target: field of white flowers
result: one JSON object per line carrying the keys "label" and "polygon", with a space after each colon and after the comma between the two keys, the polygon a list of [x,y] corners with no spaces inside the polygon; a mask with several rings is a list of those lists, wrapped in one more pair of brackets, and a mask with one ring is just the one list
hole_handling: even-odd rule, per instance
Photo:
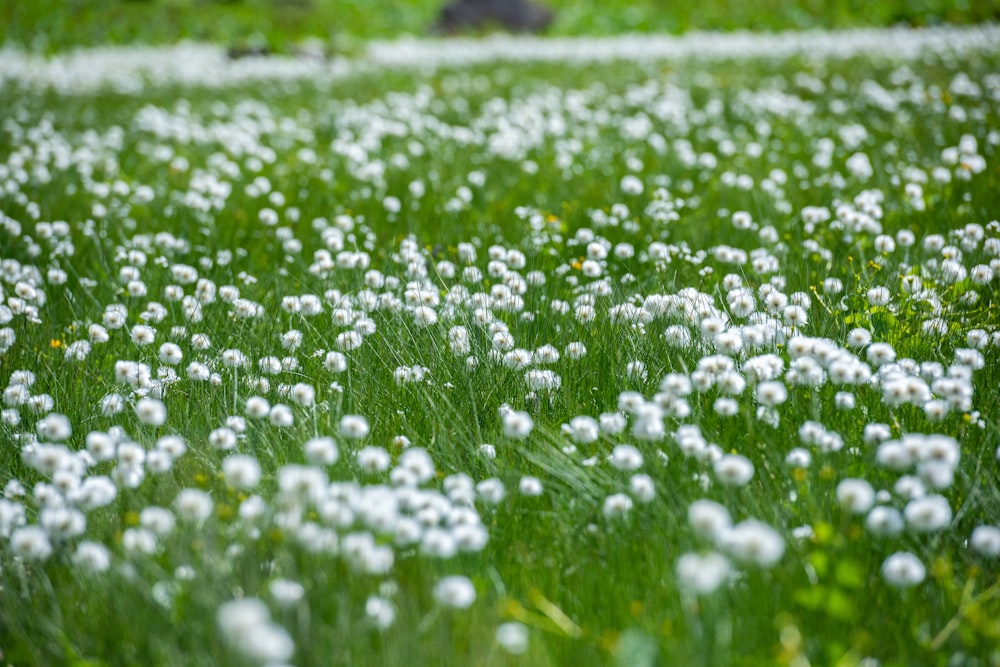
{"label": "field of white flowers", "polygon": [[997,667],[1000,661],[1000,29],[974,27],[802,34],[381,43],[353,59],[328,62],[274,58],[228,62],[220,49],[198,46],[83,51],[45,58],[7,50],[0,60],[0,665],[789,665]]}

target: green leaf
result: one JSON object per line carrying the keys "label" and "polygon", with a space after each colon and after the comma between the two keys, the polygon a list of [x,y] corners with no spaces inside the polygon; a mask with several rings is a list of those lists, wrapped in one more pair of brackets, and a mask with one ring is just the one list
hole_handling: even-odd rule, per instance
{"label": "green leaf", "polygon": [[880,339],[885,339],[888,335],[897,326],[897,318],[886,310],[880,310],[872,313],[871,317],[872,329],[872,333]]}
{"label": "green leaf", "polygon": [[826,576],[829,571],[829,556],[824,551],[814,551],[808,555],[809,562],[816,572],[817,576],[821,578]]}
{"label": "green leaf", "polygon": [[827,595],[828,588],[822,586],[811,586],[813,587],[799,589],[795,591],[793,598],[796,603],[808,609],[813,610],[818,609],[824,605]]}
{"label": "green leaf", "polygon": [[848,621],[854,619],[856,608],[854,602],[846,593],[839,589],[830,589],[825,606],[825,610],[829,616],[841,620]]}
{"label": "green leaf", "polygon": [[860,588],[864,585],[865,575],[863,571],[856,562],[849,560],[842,560],[837,562],[834,571],[834,576],[835,580],[840,586],[850,589],[856,589]]}

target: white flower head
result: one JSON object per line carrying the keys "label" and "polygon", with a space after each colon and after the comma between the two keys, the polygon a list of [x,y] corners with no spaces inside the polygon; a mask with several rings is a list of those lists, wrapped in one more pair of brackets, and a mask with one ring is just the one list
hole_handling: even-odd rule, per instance
{"label": "white flower head", "polygon": [[627,515],[633,507],[633,501],[627,494],[621,493],[613,494],[605,498],[603,508],[603,512],[606,518],[611,519],[621,518]]}
{"label": "white flower head", "polygon": [[471,581],[466,577],[457,575],[443,577],[435,586],[433,591],[435,600],[443,607],[457,609],[468,609],[476,599],[476,591]]}
{"label": "white flower head", "polygon": [[841,481],[837,486],[836,495],[838,501],[850,514],[865,514],[871,508],[875,501],[875,491],[867,481],[859,479],[848,478]]}
{"label": "white flower head", "polygon": [[969,540],[969,546],[975,551],[984,557],[993,558],[1000,556],[1000,527],[988,525],[980,525],[974,529]]}
{"label": "white flower head", "polygon": [[881,570],[883,577],[887,583],[896,588],[909,588],[922,583],[926,575],[926,569],[923,563],[914,554],[907,552],[898,552],[889,556],[883,563]]}
{"label": "white flower head", "polygon": [[529,635],[527,626],[516,621],[503,623],[498,626],[495,632],[495,638],[497,643],[508,653],[512,655],[522,655],[527,651],[529,643]]}
{"label": "white flower head", "polygon": [[346,415],[341,419],[340,426],[340,432],[345,438],[357,440],[362,439],[368,435],[369,431],[369,425],[367,420],[364,416],[358,415]]}
{"label": "white flower head", "polygon": [[510,411],[503,415],[502,419],[503,425],[503,431],[505,436],[512,439],[522,440],[527,438],[533,430],[534,422],[531,416],[527,412],[519,411]]}
{"label": "white flower head", "polygon": [[742,522],[723,534],[720,540],[721,546],[731,555],[738,560],[767,568],[773,567],[780,559],[784,552],[785,544],[780,534],[770,525],[754,519],[750,519]]}
{"label": "white flower head", "polygon": [[728,577],[731,569],[729,561],[723,555],[716,552],[712,551],[704,554],[688,553],[681,556],[677,561],[676,570],[679,586],[700,595],[708,595],[718,589]]}
{"label": "white flower head", "polygon": [[737,454],[726,454],[714,462],[713,467],[716,476],[723,485],[730,486],[744,486],[753,478],[755,470],[752,462],[744,456]]}

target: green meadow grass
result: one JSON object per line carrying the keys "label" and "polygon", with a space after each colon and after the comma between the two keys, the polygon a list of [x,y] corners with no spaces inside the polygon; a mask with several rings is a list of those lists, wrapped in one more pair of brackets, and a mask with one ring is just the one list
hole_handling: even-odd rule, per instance
{"label": "green meadow grass", "polygon": [[[53,542],[53,554],[34,561],[0,538],[0,662],[12,665],[259,664],[224,639],[216,614],[227,600],[259,597],[294,643],[295,665],[977,665],[1000,665],[999,561],[968,546],[975,527],[1000,524],[997,277],[977,285],[968,272],[997,258],[981,239],[960,252],[965,278],[951,282],[941,273],[941,252],[923,244],[934,233],[958,248],[969,224],[997,243],[998,54],[987,53],[903,63],[880,59],[495,65],[432,71],[386,71],[326,84],[287,81],[218,89],[149,89],[136,96],[107,93],[69,97],[8,84],[0,117],[5,219],[3,295],[9,306],[38,266],[37,322],[16,313],[7,325],[17,338],[0,357],[0,383],[24,369],[35,374],[30,395],[48,394],[72,425],[68,449],[85,449],[88,434],[118,428],[148,453],[164,435],[183,436],[188,453],[87,515],[86,535]],[[759,286],[808,295],[808,321],[796,331],[846,348],[849,331],[862,326],[904,358],[950,367],[980,329],[985,337],[971,403],[931,422],[921,405],[888,405],[878,386],[790,385],[776,421],[761,415],[752,380],[730,417],[716,412],[717,387],[687,396],[690,415],[661,417],[665,437],[645,441],[627,428],[568,451],[570,419],[617,411],[622,391],[653,398],[668,372],[691,376],[715,348],[679,310],[645,322],[613,321],[611,307],[693,287],[725,313],[729,279],[749,286],[763,309]],[[402,436],[431,454],[438,474],[423,485],[436,490],[454,473],[502,481],[507,495],[495,505],[480,496],[474,505],[490,538],[481,550],[439,559],[399,546],[389,573],[364,574],[344,556],[307,549],[298,525],[273,518],[286,501],[277,490],[282,466],[307,463],[302,444],[319,435],[337,439],[340,461],[324,468],[330,480],[389,485],[389,472],[366,473],[355,455],[365,446],[381,447],[398,462]],[[938,488],[954,515],[941,529],[878,537],[836,497],[843,479],[860,478],[886,494],[878,503],[902,510],[909,502],[894,488],[901,473],[876,464],[877,445],[863,441],[864,426],[884,423],[892,436],[939,433],[960,443],[953,481]],[[726,551],[691,528],[687,508],[703,497],[725,505],[735,522],[755,518],[775,528],[785,547],[773,566],[732,561],[733,575],[708,594],[697,594],[676,572],[682,554]],[[468,303],[444,307],[467,262],[484,275],[466,284],[471,295],[537,270],[546,282],[527,286],[521,311],[491,308],[523,350],[554,345],[559,388],[529,390],[524,373],[491,356],[492,338]],[[5,493],[36,524],[41,512],[31,490],[50,477],[25,460],[42,415],[9,399],[0,432],[0,484],[21,480],[28,496]],[[184,488],[207,490],[214,502],[208,519],[178,525],[148,555],[129,551],[126,538],[148,506],[171,508]],[[204,305],[198,322],[168,297],[175,264],[194,267],[199,277],[260,304],[264,316],[241,319],[221,297]],[[754,463],[750,483],[727,487],[706,459],[685,456],[672,434],[694,423],[707,440]],[[440,321],[422,328],[407,308],[362,310],[358,294],[365,289],[401,298],[423,271]],[[166,423],[147,425],[132,408],[146,387],[115,381],[115,366],[123,360],[145,363],[162,384]],[[249,418],[232,451],[212,447],[209,433],[244,413],[252,395],[292,406],[293,426]],[[375,324],[340,374],[324,366],[325,355],[351,327],[333,320],[342,295]],[[881,192],[876,220],[887,236],[911,229],[916,245],[879,251],[875,232],[838,229],[838,205],[857,212]],[[340,216],[345,249],[367,253],[367,269],[311,270],[316,254]],[[101,322],[109,303],[127,307],[127,324],[77,362],[66,358],[67,349]],[[892,587],[880,571],[888,556],[912,551],[926,567],[926,578],[911,588]],[[650,475],[656,494],[619,517],[606,515],[606,498],[627,491],[634,472]],[[446,609],[431,592],[443,575],[467,576],[477,599],[468,609]],[[264,473],[258,486],[240,491],[222,471],[222,460],[236,452],[255,456]],[[83,536],[109,548],[110,568],[90,573],[72,559]],[[723,245],[746,251],[765,248],[778,270],[728,263],[711,250]],[[632,244],[636,254],[598,260],[600,278],[584,275],[589,243]],[[153,345],[139,346],[131,338],[152,301],[164,306]],[[531,414],[535,428],[524,441],[504,435],[503,407]],[[527,627],[527,653],[513,656],[495,638],[500,623]],[[842,436],[842,449],[802,442],[799,428],[811,420]],[[635,443],[644,458],[639,471],[619,470],[606,459],[620,443]],[[503,129],[532,144],[503,158],[483,139]],[[283,308],[284,296],[319,294],[324,312],[311,317]],[[375,594],[394,606],[395,622],[379,630],[365,604]],[[792,366],[787,340],[732,354],[739,370],[750,357],[770,351]],[[271,507],[259,526],[240,518],[240,506],[254,492]],[[284,607],[269,587],[276,578],[302,583],[304,596]],[[372,431],[358,442],[339,431],[344,415],[364,415]],[[972,136],[986,167],[942,156]],[[567,12],[558,32],[616,30]],[[198,198],[220,182],[232,188],[218,208],[199,212]],[[157,352],[171,340],[184,354],[173,382]],[[665,223],[647,211],[661,186],[678,217]],[[278,388],[298,382],[315,388],[314,405],[298,405]],[[622,131],[642,115],[667,149]],[[268,377],[257,364],[265,356],[294,357],[297,365]],[[490,276],[490,246],[523,252],[524,267],[505,250],[502,271]],[[447,337],[452,326],[467,327],[470,351],[453,354]],[[603,277],[593,322],[573,315]],[[695,343],[674,348],[664,333],[669,325],[687,326]],[[393,536],[357,521],[337,535],[370,530],[377,545],[393,546]],[[400,384],[394,374],[401,367],[426,367],[425,381]],[[99,402],[115,392],[128,404],[120,414],[102,415]],[[828,207],[833,219],[807,228],[805,207]],[[218,373],[218,384],[188,378],[191,361]],[[812,465],[797,469],[785,460],[796,446],[810,450]],[[872,174],[854,174],[846,165],[856,152],[869,156]],[[42,224],[65,220],[72,254]],[[524,475],[540,479],[544,491],[537,498],[518,492]],[[891,111],[867,91],[875,81],[899,104]],[[850,25],[856,6],[835,2],[824,7]],[[222,360],[227,349],[242,350],[250,365],[233,369]],[[927,294],[907,295],[901,279],[920,274]],[[174,25],[149,27],[152,42],[182,33]],[[297,520],[324,524],[319,508],[305,503]],[[648,259],[654,242],[674,248],[669,262]],[[368,268],[399,280],[396,286],[366,282]],[[262,177],[283,202],[246,188]],[[198,11],[242,11],[249,3],[199,6]],[[869,289],[887,287],[888,304],[871,305]],[[302,332],[298,349],[281,345],[289,330]],[[979,86],[979,95],[954,84],[960,73]],[[87,473],[111,476],[115,463],[105,460]],[[832,140],[829,166],[817,157],[825,138]],[[734,228],[737,211],[746,211],[755,226]],[[845,390],[857,401],[853,409],[834,407]],[[575,341],[588,351],[577,361],[564,352]],[[627,173],[643,182],[642,193],[628,193]],[[191,335],[207,334],[212,346],[197,350]],[[129,280],[142,282],[146,295],[129,296]],[[797,26],[793,14],[763,28]],[[134,195],[143,184],[155,194],[149,202]],[[467,242],[476,247],[475,261],[460,257]],[[944,322],[938,334],[925,328],[932,316]],[[823,287],[833,277],[844,285],[839,294]],[[377,23],[373,37],[400,28]]]}
{"label": "green meadow grass", "polygon": [[[362,40],[426,35],[444,3],[428,0],[397,2],[381,0],[62,0],[58,9],[38,3],[5,3],[0,9],[0,24],[6,26],[2,41],[46,52],[78,46],[140,43],[151,44],[170,43],[180,39],[216,42],[239,47],[262,46],[284,53],[306,38],[318,39],[334,53],[354,50]],[[994,20],[1000,15],[998,0],[959,1],[945,0],[879,0],[871,3],[852,0],[769,0],[754,3],[642,0],[638,2],[610,2],[551,0],[545,4],[556,12],[551,35],[607,35],[625,32],[680,33],[695,30],[744,30],[769,31],[897,25],[926,26],[944,23],[972,23]]]}

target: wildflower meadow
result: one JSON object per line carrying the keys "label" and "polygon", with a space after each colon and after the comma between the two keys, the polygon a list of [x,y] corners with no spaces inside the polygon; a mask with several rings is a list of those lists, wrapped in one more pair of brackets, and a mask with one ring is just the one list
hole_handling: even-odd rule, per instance
{"label": "wildflower meadow", "polygon": [[705,665],[998,667],[1000,655],[1000,27],[983,25],[806,32],[384,41],[328,61],[288,56],[228,60],[222,47],[198,45],[97,47],[46,55],[6,48],[0,58],[0,665]]}

